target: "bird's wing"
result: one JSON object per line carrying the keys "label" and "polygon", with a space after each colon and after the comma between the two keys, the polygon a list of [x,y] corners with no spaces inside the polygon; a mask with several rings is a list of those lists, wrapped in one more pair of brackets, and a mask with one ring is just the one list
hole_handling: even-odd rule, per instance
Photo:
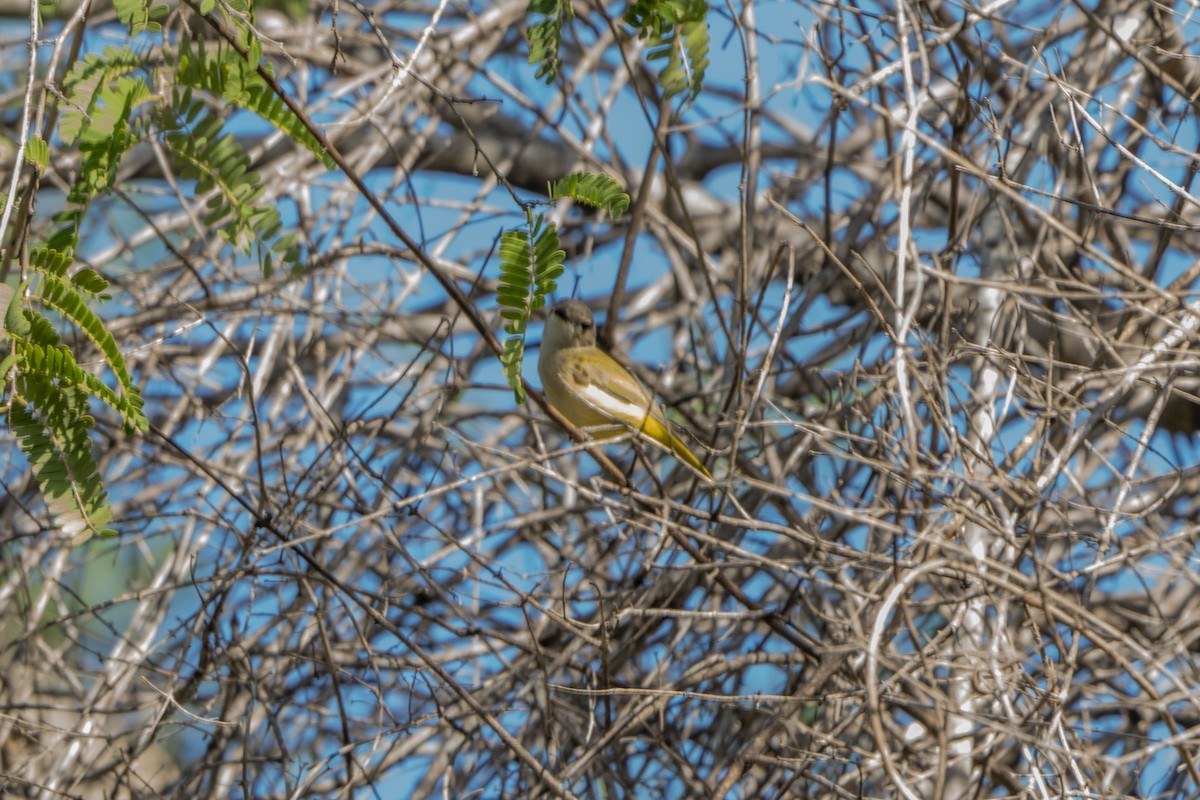
{"label": "bird's wing", "polygon": [[581,400],[598,413],[634,428],[639,428],[641,422],[648,414],[654,417],[661,415],[651,395],[629,371],[613,358],[597,348],[587,348],[585,352],[573,354],[564,371],[564,376]]}
{"label": "bird's wing", "polygon": [[681,440],[672,433],[663,412],[649,392],[632,373],[610,356],[597,348],[583,348],[578,352],[572,353],[564,363],[562,372],[574,395],[591,410],[605,418],[641,432],[670,451],[711,481],[711,474]]}

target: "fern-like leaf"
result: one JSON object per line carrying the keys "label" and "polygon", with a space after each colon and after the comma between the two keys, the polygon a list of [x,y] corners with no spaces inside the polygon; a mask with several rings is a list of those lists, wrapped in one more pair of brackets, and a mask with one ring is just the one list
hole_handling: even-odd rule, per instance
{"label": "fern-like leaf", "polygon": [[522,334],[532,311],[542,307],[546,298],[556,287],[556,279],[562,275],[565,252],[561,249],[555,226],[539,216],[529,229],[519,229],[508,231],[502,236],[499,250],[500,260],[500,277],[498,285],[498,303],[502,306],[501,315],[507,320],[506,329],[510,334]]}
{"label": "fern-like leaf", "polygon": [[335,162],[303,122],[271,89],[258,73],[257,68],[262,57],[261,45],[246,31],[248,56],[244,57],[232,50],[222,48],[213,53],[208,52],[201,41],[182,41],[175,77],[178,85],[201,89],[254,113],[280,130],[314,154],[329,169],[335,168]]}
{"label": "fern-like leaf", "polygon": [[130,123],[133,110],[151,97],[150,89],[142,79],[119,77],[114,84],[100,90],[90,121],[80,133],[79,146],[82,156],[79,175],[72,187],[68,200],[78,208],[87,205],[94,196],[110,188],[115,180],[117,169],[123,157],[140,139],[139,127]]}
{"label": "fern-like leaf", "polygon": [[37,168],[40,172],[44,172],[49,162],[49,147],[46,141],[40,137],[36,136],[31,136],[27,142],[24,156],[26,161]]}
{"label": "fern-like leaf", "polygon": [[25,337],[28,342],[45,347],[55,347],[59,345],[61,340],[53,324],[45,317],[31,309],[25,308],[22,313],[29,322],[28,332]]}
{"label": "fern-like leaf", "polygon": [[33,249],[30,254],[30,266],[37,271],[56,278],[65,279],[73,261],[70,252],[57,251],[51,248],[42,247]]}
{"label": "fern-like leaf", "polygon": [[682,94],[684,103],[691,103],[700,94],[709,60],[708,3],[704,0],[639,0],[630,4],[623,18],[633,34],[647,42],[647,61],[652,62],[663,62],[659,69],[659,81],[665,96],[669,99]]}
{"label": "fern-like leaf", "polygon": [[[109,366],[116,376],[123,390],[128,393],[136,390],[114,338],[99,318],[86,303],[83,296],[69,283],[53,272],[45,271],[38,286],[39,299],[43,306],[52,308],[80,329],[104,355]],[[60,255],[46,256],[47,250],[36,250],[30,261],[31,267],[39,270],[39,261]]]}
{"label": "fern-like leaf", "polygon": [[580,172],[571,174],[551,184],[549,190],[550,200],[569,198],[589,206],[602,209],[614,220],[624,214],[630,203],[629,195],[625,193],[622,186],[609,176],[602,174]]}
{"label": "fern-like leaf", "polygon": [[545,305],[546,297],[556,289],[556,280],[564,271],[565,252],[561,249],[555,226],[540,216],[526,228],[507,231],[502,235],[499,249],[500,267],[497,296],[501,316],[505,321],[505,331],[510,334],[501,358],[509,384],[513,388],[517,403],[525,403],[525,393],[520,380],[524,349],[524,336],[533,311]]}
{"label": "fern-like leaf", "polygon": [[184,177],[196,181],[198,194],[211,193],[202,220],[242,252],[255,252],[264,276],[271,277],[277,259],[295,268],[302,254],[295,237],[279,237],[283,224],[276,206],[257,203],[263,188],[258,174],[250,170],[249,160],[235,137],[223,134],[223,121],[207,113],[200,102],[192,99],[193,88],[213,94],[257,113],[320,156],[326,165],[334,166],[331,158],[298,118],[270,90],[249,61],[233,51],[221,50],[212,55],[198,42],[191,48],[185,41],[180,52],[177,77],[182,87],[173,92],[172,116],[164,115],[165,143],[179,163]]}
{"label": "fern-like leaf", "polygon": [[529,26],[527,35],[530,48],[528,63],[539,65],[535,78],[544,80],[548,84],[553,82],[561,70],[562,62],[559,54],[561,46],[563,28],[573,18],[573,8],[571,0],[530,0],[526,12],[528,16],[541,15],[544,19]]}
{"label": "fern-like leaf", "polygon": [[[35,248],[30,255],[31,278],[17,287],[0,285],[0,301],[4,306],[4,334],[12,350],[0,365],[5,382],[14,388],[7,406],[8,420],[56,525],[78,544],[94,534],[115,535],[107,526],[114,516],[92,455],[89,431],[94,422],[88,407],[89,396],[98,398],[121,414],[127,431],[148,430],[148,422],[142,410],[142,398],[130,378],[114,340],[66,275],[71,262],[69,255],[46,248]],[[123,390],[119,393],[80,367],[70,349],[62,345],[52,323],[28,304],[32,300],[58,312],[58,316],[77,325],[105,355]],[[86,269],[79,284],[99,291],[107,285],[98,275]]]}
{"label": "fern-like leaf", "polygon": [[[24,369],[80,389],[98,398],[120,413],[128,430],[146,430],[149,424],[142,412],[142,398],[130,375],[114,338],[86,302],[87,295],[78,291],[76,281],[65,279],[71,260],[64,254],[45,248],[31,250],[30,267],[40,277],[35,286],[35,296],[40,304],[57,312],[59,316],[75,325],[98,348],[122,389],[119,395],[94,376],[81,369],[68,349],[60,345],[52,327],[39,315],[25,309],[26,320],[33,315],[33,322],[26,322],[23,335],[6,322],[6,329],[15,334],[14,351],[22,355]],[[107,286],[107,282],[90,270],[85,270],[76,278],[85,286],[101,289]],[[10,302],[9,316],[14,308]]]}
{"label": "fern-like leaf", "polygon": [[504,232],[499,246],[500,272],[497,291],[497,300],[501,308],[501,317],[506,320],[505,329],[509,334],[523,334],[530,315],[530,296],[533,284],[532,255],[530,251],[528,232],[518,229]]}
{"label": "fern-like leaf", "polygon": [[527,398],[523,383],[521,368],[523,362],[524,344],[524,337],[515,335],[506,339],[503,352],[500,358],[508,384],[513,391],[515,399],[518,404],[524,404]]}
{"label": "fern-like leaf", "polygon": [[111,61],[89,62],[91,69],[86,78],[76,75],[75,89],[86,89],[86,98],[90,115],[85,115],[72,103],[63,124],[71,123],[62,137],[78,141],[82,157],[78,175],[68,194],[69,205],[53,218],[62,226],[47,239],[50,248],[66,253],[73,251],[78,239],[78,232],[87,207],[94,196],[109,189],[114,181],[122,158],[141,139],[140,127],[132,118],[134,109],[152,97],[150,89],[143,80],[120,75],[110,81],[111,76],[118,73],[127,66],[125,51],[113,51]]}
{"label": "fern-like leaf", "polygon": [[114,0],[113,5],[119,20],[129,27],[130,35],[135,36],[143,32],[154,34],[162,33],[161,21],[168,15],[170,9],[165,5],[155,5],[152,1],[140,0]]}
{"label": "fern-like leaf", "polygon": [[89,54],[75,63],[63,82],[63,88],[67,101],[61,108],[60,120],[57,128],[59,136],[65,145],[74,144],[98,105],[100,92],[116,79],[140,68],[141,60],[131,49],[108,46],[100,53]]}
{"label": "fern-like leaf", "polygon": [[182,130],[165,136],[165,143],[180,167],[182,178],[196,181],[196,191],[198,195],[210,194],[203,219],[205,225],[216,228],[220,235],[240,250],[248,250],[255,238],[266,238],[276,234],[281,226],[278,210],[273,206],[256,204],[263,190],[258,174],[250,170],[250,160],[234,136],[221,134],[222,122],[217,117],[205,116],[190,131]]}
{"label": "fern-like leaf", "polygon": [[71,282],[74,288],[81,293],[99,301],[106,301],[112,298],[106,291],[109,285],[107,280],[91,269],[86,268],[81,270],[71,277]]}
{"label": "fern-like leaf", "polygon": [[39,376],[23,374],[17,378],[17,394],[9,405],[9,418],[19,446],[26,456],[55,524],[77,545],[94,534],[113,535],[117,532],[106,527],[113,515],[95,463],[91,456],[88,430],[93,422],[86,409],[86,396],[81,393],[63,389]]}
{"label": "fern-like leaf", "polygon": [[536,310],[544,306],[548,296],[554,292],[557,286],[557,280],[564,272],[565,251],[561,249],[556,227],[539,217],[534,229],[533,266],[534,285],[531,308]]}
{"label": "fern-like leaf", "polygon": [[36,375],[83,392],[100,399],[122,415],[124,426],[128,432],[148,430],[148,422],[142,410],[143,400],[138,392],[118,394],[97,377],[85,371],[78,365],[69,349],[64,344],[46,348],[38,344],[15,342],[14,354],[18,356],[21,373],[27,375]]}
{"label": "fern-like leaf", "polygon": [[16,288],[6,284],[0,284],[0,301],[4,306],[4,326],[5,332],[11,335],[23,337],[28,336],[32,330],[32,325],[25,313],[23,306],[23,297],[28,287],[29,280],[23,282]]}

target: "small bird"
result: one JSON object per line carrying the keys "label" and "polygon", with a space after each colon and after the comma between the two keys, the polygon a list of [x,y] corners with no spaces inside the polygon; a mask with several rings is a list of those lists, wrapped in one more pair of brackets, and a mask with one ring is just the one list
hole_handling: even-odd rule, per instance
{"label": "small bird", "polygon": [[550,403],[573,424],[600,439],[614,437],[631,428],[673,452],[675,456],[710,480],[712,475],[683,442],[672,433],[663,411],[652,395],[630,371],[596,345],[597,337],[593,314],[586,304],[577,300],[566,300],[554,305],[546,325],[539,355],[538,372]]}

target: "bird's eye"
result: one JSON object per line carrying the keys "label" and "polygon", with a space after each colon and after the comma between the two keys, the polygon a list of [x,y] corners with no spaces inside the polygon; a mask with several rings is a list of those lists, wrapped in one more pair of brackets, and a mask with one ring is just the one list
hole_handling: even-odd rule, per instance
{"label": "bird's eye", "polygon": [[593,323],[588,321],[581,321],[580,326],[583,330],[587,330],[593,327]]}

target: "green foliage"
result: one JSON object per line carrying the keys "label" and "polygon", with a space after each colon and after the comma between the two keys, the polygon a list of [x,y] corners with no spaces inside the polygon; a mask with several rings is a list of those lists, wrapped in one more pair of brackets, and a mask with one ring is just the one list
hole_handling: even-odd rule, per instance
{"label": "green foliage", "polygon": [[527,398],[521,375],[521,366],[523,362],[524,348],[524,337],[520,335],[511,335],[505,340],[503,353],[499,356],[504,369],[507,382],[513,390],[517,404],[524,404]]}
{"label": "green foliage", "polygon": [[131,35],[135,36],[143,32],[157,34],[162,32],[161,22],[167,15],[170,9],[165,5],[158,5],[142,0],[115,0],[113,4],[119,20],[128,26]]}
{"label": "green foliage", "polygon": [[501,315],[507,321],[506,330],[513,334],[522,334],[532,311],[545,306],[546,296],[556,289],[556,280],[564,271],[565,252],[560,248],[556,227],[546,221],[544,217],[538,216],[527,228],[508,231],[502,236],[499,252],[501,264],[497,303],[502,306]]}
{"label": "green foliage", "polygon": [[42,138],[32,135],[26,144],[25,156],[25,160],[36,167],[43,172],[49,164],[49,148],[47,142]]}
{"label": "green foliage", "polygon": [[[32,329],[32,325],[23,312],[20,299],[27,290],[29,281],[24,281],[16,290],[5,284],[0,284],[0,298],[4,299],[5,309],[4,325],[6,332],[20,336],[28,336]],[[7,377],[8,371],[4,370],[3,376]]]}
{"label": "green foliage", "polygon": [[67,101],[61,108],[58,135],[65,145],[75,144],[83,128],[100,103],[100,92],[118,78],[141,68],[141,59],[129,48],[109,47],[105,48],[102,54],[91,54],[76,62],[63,82],[63,91]]}
{"label": "green foliage", "polygon": [[250,170],[250,162],[235,137],[221,134],[224,121],[207,113],[203,104],[192,95],[194,89],[255,113],[316,155],[327,168],[335,166],[332,158],[294,112],[274,93],[255,68],[263,56],[256,40],[248,40],[248,58],[226,47],[209,52],[201,42],[181,42],[175,70],[176,88],[160,123],[166,132],[165,142],[179,163],[185,178],[196,180],[198,193],[211,193],[204,220],[240,251],[253,252],[264,275],[270,277],[277,260],[294,268],[302,255],[295,237],[280,237],[281,221],[276,206],[258,203],[263,188],[259,175]]}
{"label": "green foliage", "polygon": [[[127,431],[145,431],[149,424],[142,411],[142,399],[109,332],[86,304],[85,297],[97,295],[108,284],[91,270],[83,270],[75,280],[66,277],[71,261],[69,255],[39,247],[32,252],[29,266],[33,276],[15,290],[10,286],[1,286],[0,297],[5,301],[4,336],[11,352],[0,367],[12,390],[7,417],[55,523],[77,544],[94,534],[115,535],[107,526],[113,515],[96,465],[91,456],[89,431],[94,423],[87,402],[93,396],[121,414]],[[72,351],[60,342],[53,324],[35,308],[36,304],[53,311],[60,321],[73,323],[94,343],[117,378],[119,393],[80,367]]]}
{"label": "green foliage", "polygon": [[275,94],[256,70],[262,58],[261,47],[252,38],[247,45],[250,52],[246,58],[229,49],[222,48],[213,53],[206,52],[203,42],[198,40],[192,43],[181,41],[175,76],[176,82],[180,85],[202,90],[256,114],[305,147],[331,169],[335,166],[332,158],[294,112]]}
{"label": "green foliage", "polygon": [[530,48],[528,63],[540,65],[535,77],[551,84],[560,72],[562,64],[559,54],[561,44],[563,27],[573,19],[573,6],[571,0],[530,0],[526,12],[528,16],[541,15],[545,18],[530,26],[527,32]]}
{"label": "green foliage", "polygon": [[42,380],[20,379],[9,409],[9,417],[20,448],[25,454],[51,514],[59,528],[77,545],[94,534],[113,536],[117,532],[106,527],[112,518],[112,509],[90,453],[90,439],[88,433],[92,420],[86,413],[86,400],[81,393],[57,390]]}
{"label": "green foliage", "polygon": [[77,63],[64,82],[67,100],[60,126],[60,136],[65,144],[78,143],[81,159],[78,174],[68,193],[68,206],[54,218],[63,226],[48,239],[50,249],[68,253],[74,250],[82,220],[92,199],[112,186],[122,159],[143,137],[143,126],[134,117],[135,110],[154,96],[144,79],[129,76],[131,52],[108,47],[104,55],[112,61],[89,58]]}
{"label": "green foliage", "polygon": [[270,271],[271,247],[263,245],[263,241],[277,236],[281,227],[279,212],[273,205],[258,203],[264,189],[258,174],[250,169],[249,158],[232,135],[222,135],[223,126],[220,119],[202,114],[198,124],[166,135],[165,143],[179,167],[182,178],[196,181],[196,194],[209,196],[202,221],[205,225],[216,229],[221,237],[243,252],[254,250],[265,273]]}
{"label": "green foliage", "polygon": [[[134,146],[153,136],[173,155],[184,178],[195,182],[196,193],[206,199],[203,224],[215,229],[238,251],[255,254],[265,274],[269,275],[277,258],[295,265],[301,256],[296,236],[282,236],[279,211],[261,200],[262,184],[236,139],[224,132],[224,123],[193,92],[252,111],[308,148],[330,168],[334,163],[300,119],[276,96],[258,71],[263,52],[246,21],[250,3],[232,0],[222,7],[247,55],[226,47],[207,52],[201,44],[182,41],[176,54],[168,48],[163,59],[174,74],[158,74],[129,48],[110,47],[77,61],[64,79],[58,135],[64,147],[78,146],[79,170],[68,190],[66,207],[54,218],[59,225],[43,247],[31,250],[27,279],[19,288],[0,286],[7,354],[0,366],[9,390],[8,419],[56,524],[78,542],[92,534],[109,534],[112,511],[90,450],[91,400],[97,400],[119,414],[128,433],[148,430],[141,395],[110,332],[89,304],[108,299],[106,280],[90,268],[71,271],[84,217],[94,198],[111,190],[123,159]],[[116,0],[115,11],[132,33],[159,33],[167,7],[142,0]],[[112,377],[111,384],[81,367],[72,349],[61,343],[57,328],[73,328],[99,352]],[[45,140],[31,138],[25,157],[44,170],[50,151]],[[159,96],[149,88],[173,82],[174,89]],[[153,104],[156,114],[140,113],[145,104]]]}
{"label": "green foliage", "polygon": [[[264,274],[270,276],[278,262],[295,267],[302,254],[295,237],[281,237],[280,215],[276,206],[261,202],[262,183],[235,137],[223,135],[224,121],[194,95],[194,90],[255,113],[316,154],[328,168],[334,166],[331,158],[295,113],[290,110],[256,71],[263,54],[245,24],[236,29],[246,42],[248,58],[229,48],[206,49],[201,42],[181,41],[178,53],[165,53],[167,64],[174,67],[175,88],[164,96],[153,95],[149,84],[163,82],[128,48],[109,48],[78,61],[64,81],[65,102],[59,132],[65,144],[78,143],[82,158],[79,175],[70,192],[70,205],[57,217],[63,227],[50,238],[48,246],[66,253],[73,250],[89,200],[112,187],[120,162],[129,150],[149,136],[159,138],[179,163],[183,177],[197,182],[197,194],[208,195],[203,220],[239,251],[254,255]],[[136,116],[137,108],[152,100],[158,111],[152,116]]]}
{"label": "green foliage", "polygon": [[304,0],[259,0],[256,4],[259,8],[268,9],[277,9],[293,20],[300,20],[304,19],[308,11],[308,3]]}
{"label": "green foliage", "polygon": [[[121,163],[133,147],[149,138],[162,142],[205,203],[202,224],[216,230],[238,252],[253,253],[268,276],[277,260],[296,265],[302,256],[296,236],[283,236],[278,208],[262,201],[263,185],[236,139],[224,132],[223,107],[231,105],[250,110],[309,149],[329,168],[334,163],[299,117],[276,96],[258,68],[269,68],[248,22],[252,5],[244,0],[229,0],[228,4],[201,3],[204,14],[219,7],[247,55],[225,46],[206,51],[202,44],[183,40],[177,51],[165,48],[162,66],[148,64],[129,48],[110,47],[77,61],[62,82],[63,97],[57,134],[64,148],[78,147],[79,169],[68,189],[66,207],[53,218],[59,224],[42,247],[32,248],[26,279],[19,288],[0,284],[0,310],[7,353],[0,365],[10,395],[4,410],[56,524],[79,542],[91,534],[111,534],[112,510],[90,450],[91,402],[98,401],[120,415],[127,433],[148,431],[142,398],[113,337],[90,304],[107,300],[108,281],[89,268],[72,270],[83,221],[93,199],[112,190]],[[159,32],[167,7],[144,0],[116,0],[115,11],[132,33]],[[60,342],[59,328],[75,331],[72,341],[87,342],[101,355],[111,381],[82,368],[73,348]],[[47,142],[34,136],[26,148],[27,159],[44,169],[50,157]],[[156,94],[150,86],[173,88]]]}
{"label": "green foliage", "polygon": [[548,295],[554,291],[557,279],[564,271],[565,252],[561,249],[555,226],[539,216],[534,220],[531,216],[525,228],[506,231],[502,236],[499,248],[500,274],[497,297],[508,338],[501,358],[507,379],[518,403],[524,403],[526,398],[521,379],[521,374],[526,328],[533,311],[544,306]]}
{"label": "green foliage", "polygon": [[[12,297],[5,314],[5,328],[12,354],[19,356],[18,364],[25,372],[32,372],[95,396],[121,414],[127,431],[145,431],[149,425],[142,411],[142,399],[112,335],[88,304],[89,298],[106,299],[107,281],[89,269],[80,270],[73,278],[66,275],[73,261],[67,254],[47,248],[37,248],[31,251],[29,267],[31,276]],[[41,313],[35,309],[35,305],[52,312],[59,321],[70,324],[91,341],[116,379],[120,393],[115,392],[93,375],[82,370],[69,350],[61,345],[53,324]]]}
{"label": "green foliage", "polygon": [[[630,35],[646,41],[647,49],[646,57],[651,64],[662,62],[658,69],[659,81],[666,99],[681,96],[684,104],[694,101],[701,91],[709,60],[710,39],[707,18],[709,7],[706,0],[633,0],[626,9],[623,18]],[[535,77],[552,83],[561,72],[563,64],[560,55],[564,28],[574,18],[571,0],[530,0],[525,13],[532,19],[539,16],[539,20],[529,25],[527,35],[529,43],[528,63],[539,65]]]}
{"label": "green foliage", "polygon": [[100,301],[106,301],[112,297],[104,292],[108,286],[108,281],[92,270],[85,267],[71,277],[71,282],[74,288],[82,294]]}
{"label": "green foliage", "polygon": [[[539,214],[536,218],[528,211],[526,227],[506,231],[501,238],[499,248],[500,272],[497,291],[497,301],[508,335],[501,358],[507,380],[519,404],[524,403],[526,398],[521,378],[526,328],[533,312],[545,305],[548,296],[555,291],[558,279],[564,272],[565,252],[561,249],[556,227]],[[627,211],[630,200],[620,184],[606,175],[578,172],[566,176],[547,187],[551,201],[566,198],[606,211],[612,220]]]}
{"label": "green foliage", "polygon": [[[124,416],[126,427],[130,429],[145,429],[146,421],[141,414],[141,401],[138,390],[129,374],[113,337],[96,314],[87,306],[85,296],[76,291],[72,285],[49,275],[43,275],[36,285],[39,292],[37,299],[44,308],[53,310],[63,319],[74,324],[96,347],[103,355],[106,363],[118,381],[124,402],[101,395],[101,399],[105,399]],[[69,364],[62,362],[63,373],[53,377],[69,377],[73,383],[83,383],[84,379],[71,372],[79,368],[72,360]]]}
{"label": "green foliage", "polygon": [[704,0],[638,0],[631,3],[624,15],[624,20],[633,35],[647,41],[647,60],[652,63],[658,61],[664,62],[659,69],[659,80],[666,98],[682,95],[684,104],[691,102],[700,94],[709,59],[708,3]]}
{"label": "green foliage", "polygon": [[577,172],[570,174],[550,185],[549,190],[551,200],[566,198],[606,211],[613,221],[625,213],[630,203],[630,198],[621,185],[607,175]]}
{"label": "green foliage", "polygon": [[133,122],[132,115],[136,108],[151,97],[149,86],[141,79],[122,76],[100,91],[90,124],[84,127],[79,138],[79,147],[82,157],[79,175],[69,195],[70,202],[80,207],[86,206],[96,195],[109,189],[115,180],[117,170],[125,154],[141,140],[140,127]]}

